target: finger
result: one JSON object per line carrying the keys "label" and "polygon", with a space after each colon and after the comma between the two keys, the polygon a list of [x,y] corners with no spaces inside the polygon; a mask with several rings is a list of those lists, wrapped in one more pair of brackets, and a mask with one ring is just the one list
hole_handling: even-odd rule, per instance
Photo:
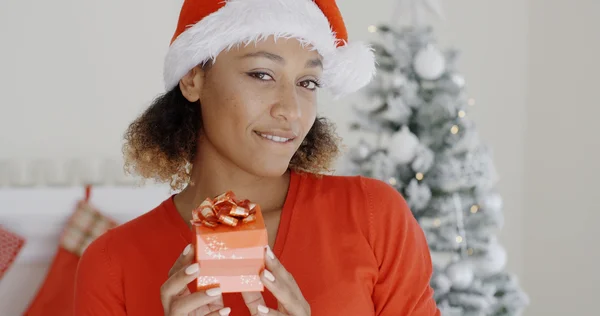
{"label": "finger", "polygon": [[215,301],[211,302],[208,304],[202,307],[202,311],[204,312],[199,315],[203,315],[208,314],[212,312],[219,311],[225,307],[223,302],[222,295],[219,295],[219,298]]}
{"label": "finger", "polygon": [[[207,314],[196,314],[199,316],[225,316],[230,314],[231,312],[231,308],[227,307]],[[188,316],[192,315],[196,316],[193,314],[188,315]]]}
{"label": "finger", "polygon": [[197,309],[188,314],[187,316],[225,316],[230,314],[231,312],[231,308],[227,307],[223,308],[217,309],[211,312],[208,312],[202,309]]}
{"label": "finger", "polygon": [[263,297],[261,292],[243,292],[241,293],[245,303],[249,310],[251,315],[258,315],[258,306],[261,305],[266,306],[266,304]]}
{"label": "finger", "polygon": [[294,301],[294,299],[303,297],[302,296],[299,289],[294,279],[277,258],[269,246],[267,246],[265,250],[266,251],[265,258],[265,264],[266,268],[263,272],[261,277],[268,289],[275,292],[273,293],[280,303],[289,303]]}
{"label": "finger", "polygon": [[[211,313],[212,312],[217,311],[217,312],[224,308],[224,303],[221,294],[220,298],[201,307],[188,314],[188,316],[204,316]],[[192,294],[187,286],[186,289],[180,296],[186,296]],[[221,312],[224,313],[224,311]]]}
{"label": "finger", "polygon": [[273,252],[269,246],[268,245],[265,249],[265,265],[267,269],[275,275],[278,279],[281,279],[289,276],[287,271],[280,262]]}
{"label": "finger", "polygon": [[182,294],[185,290],[188,284],[198,277],[199,273],[199,263],[194,263],[180,270],[174,274],[169,277],[161,287],[161,296],[167,298]]}
{"label": "finger", "polygon": [[191,294],[191,293],[188,287],[186,286],[184,291],[178,294],[178,296],[186,296]]}
{"label": "finger", "polygon": [[296,283],[293,279],[289,281],[277,279],[270,271],[265,269],[261,274],[261,280],[265,287],[272,293],[279,303],[280,307],[294,315],[305,315],[309,307]]}
{"label": "finger", "polygon": [[275,277],[273,273],[265,269],[260,276],[261,281],[268,290],[272,293],[279,303],[287,307],[293,300],[293,296],[289,286],[286,285],[285,282]]}
{"label": "finger", "polygon": [[281,283],[288,285],[290,289],[294,290],[294,294],[299,295],[300,291],[293,277],[285,268],[271,250],[269,246],[266,247],[265,264],[266,269]]}
{"label": "finger", "polygon": [[283,316],[286,315],[276,310],[272,309],[269,308],[264,305],[259,305],[258,308],[258,314],[255,315],[266,316]]}
{"label": "finger", "polygon": [[213,288],[203,292],[196,292],[186,296],[178,298],[171,303],[169,310],[169,315],[186,315],[191,312],[197,309],[206,309],[207,305],[222,299],[221,289],[217,288]]}
{"label": "finger", "polygon": [[192,244],[188,244],[183,250],[181,254],[177,259],[169,271],[168,275],[169,277],[180,270],[184,267],[192,263],[193,262],[194,254],[194,248]]}
{"label": "finger", "polygon": [[[211,315],[216,312],[217,313],[223,309],[223,303],[219,303],[213,302],[214,303],[210,303],[207,305],[201,306],[201,307],[188,314],[188,316],[198,315],[199,316]],[[223,313],[225,312],[224,310]]]}
{"label": "finger", "polygon": [[171,306],[174,300],[182,296],[185,292],[189,292],[188,284],[197,278],[199,274],[199,263],[195,263],[181,269],[170,277],[161,287],[160,294],[161,301],[164,308],[168,310]]}

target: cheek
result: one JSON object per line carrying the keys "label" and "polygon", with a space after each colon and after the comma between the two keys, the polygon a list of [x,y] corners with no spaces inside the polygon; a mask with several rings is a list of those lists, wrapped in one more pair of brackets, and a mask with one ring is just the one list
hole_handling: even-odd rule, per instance
{"label": "cheek", "polygon": [[203,130],[206,135],[213,143],[226,141],[230,136],[232,127],[231,114],[231,102],[228,97],[221,97],[227,95],[217,89],[211,89],[209,93],[204,95],[201,101],[202,113],[202,120]]}
{"label": "cheek", "polygon": [[316,101],[312,100],[307,105],[303,107],[303,112],[301,118],[301,124],[305,133],[306,135],[310,129],[313,125],[316,119],[317,114],[317,110]]}
{"label": "cheek", "polygon": [[214,139],[237,141],[248,133],[248,126],[259,120],[264,102],[257,93],[251,89],[245,88],[239,85],[213,85],[214,87],[209,98],[206,99],[206,106],[203,107],[203,121],[208,134]]}
{"label": "cheek", "polygon": [[223,104],[226,108],[223,112],[221,119],[229,125],[231,129],[239,133],[238,136],[242,136],[246,133],[251,132],[251,126],[260,121],[266,109],[264,105],[265,103],[261,97],[253,92],[248,93],[249,89],[240,89],[237,93],[231,92],[230,97],[224,100]]}

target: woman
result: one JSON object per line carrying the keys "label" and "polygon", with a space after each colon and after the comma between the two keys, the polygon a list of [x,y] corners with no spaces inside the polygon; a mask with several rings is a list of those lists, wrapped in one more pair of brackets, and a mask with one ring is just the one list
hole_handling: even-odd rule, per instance
{"label": "woman", "polygon": [[[174,189],[182,189],[151,211],[106,233],[91,244],[82,257],[78,270],[75,304],[75,315],[291,315],[439,315],[428,283],[433,269],[424,236],[400,194],[385,183],[366,178],[321,175],[329,170],[338,152],[338,140],[329,121],[316,117],[317,90],[322,86],[339,96],[355,91],[369,82],[374,72],[373,54],[365,45],[347,42],[347,33],[334,0],[186,0],[183,5],[179,22],[166,59],[165,74],[167,93],[159,97],[127,130],[124,150],[127,166],[144,177],[169,182]],[[192,262],[194,251],[190,245],[194,237],[190,227],[191,211],[207,197],[213,197],[228,190],[261,206],[269,238],[262,281],[267,289],[263,292],[221,293],[219,289],[190,293],[188,286],[198,275],[200,267]]]}

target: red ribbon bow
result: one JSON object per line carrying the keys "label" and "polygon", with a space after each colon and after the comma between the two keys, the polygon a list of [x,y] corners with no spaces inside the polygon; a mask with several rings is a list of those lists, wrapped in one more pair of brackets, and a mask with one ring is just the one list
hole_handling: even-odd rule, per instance
{"label": "red ribbon bow", "polygon": [[255,213],[256,204],[252,203],[248,200],[237,200],[233,192],[229,191],[218,196],[214,199],[208,198],[201,203],[200,206],[193,210],[191,223],[194,225],[203,225],[209,227],[216,227],[220,224],[224,224],[229,226],[234,227],[238,224],[240,220],[244,223],[249,223],[256,220]]}

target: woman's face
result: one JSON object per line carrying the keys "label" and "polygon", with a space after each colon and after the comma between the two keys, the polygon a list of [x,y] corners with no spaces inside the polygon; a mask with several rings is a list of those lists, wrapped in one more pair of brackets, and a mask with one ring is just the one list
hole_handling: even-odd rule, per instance
{"label": "woman's face", "polygon": [[297,39],[279,39],[275,42],[271,36],[268,40],[232,49],[217,56],[216,63],[206,70],[197,67],[180,82],[185,97],[192,101],[200,100],[203,119],[199,147],[202,156],[225,160],[252,174],[260,176],[279,176],[287,170],[290,160],[300,145],[316,119],[316,107],[317,91],[322,71],[322,63],[318,52],[302,47]]}

